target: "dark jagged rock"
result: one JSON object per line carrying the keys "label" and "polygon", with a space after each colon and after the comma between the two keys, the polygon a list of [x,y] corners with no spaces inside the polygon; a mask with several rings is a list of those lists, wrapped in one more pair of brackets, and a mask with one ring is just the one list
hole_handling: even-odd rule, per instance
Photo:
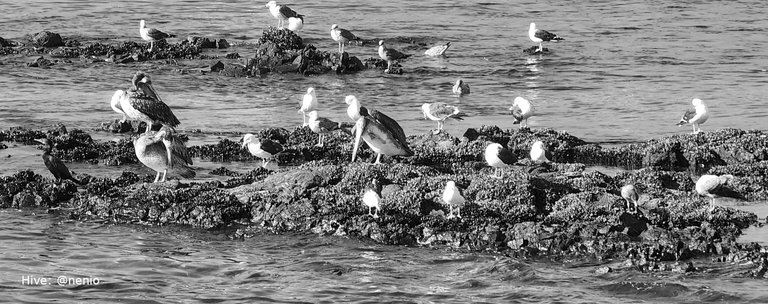
{"label": "dark jagged rock", "polygon": [[15,43],[13,41],[7,40],[1,37],[0,38],[0,47],[14,47],[15,45]]}
{"label": "dark jagged rock", "polygon": [[34,61],[27,64],[28,67],[37,67],[46,68],[54,65],[55,63],[47,59],[46,59],[42,56],[40,56]]}
{"label": "dark jagged rock", "polygon": [[54,47],[65,46],[62,37],[58,33],[54,33],[49,31],[42,31],[31,36],[30,39],[33,44],[37,46],[44,47]]}

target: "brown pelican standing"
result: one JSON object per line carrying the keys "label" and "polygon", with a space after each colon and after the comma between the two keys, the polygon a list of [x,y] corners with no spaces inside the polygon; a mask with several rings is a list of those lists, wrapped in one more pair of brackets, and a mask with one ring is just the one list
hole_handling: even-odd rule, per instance
{"label": "brown pelican standing", "polygon": [[116,91],[112,102],[116,96],[120,96],[120,106],[126,115],[132,119],[146,122],[147,128],[145,133],[150,133],[153,123],[158,123],[173,128],[181,124],[169,107],[159,98],[151,83],[150,77],[142,72],[137,72],[132,81],[134,87],[125,92],[121,90]]}
{"label": "brown pelican standing", "polygon": [[494,167],[494,174],[490,177],[499,178],[503,178],[503,169],[516,163],[518,158],[510,151],[505,147],[500,144],[496,143],[490,143],[486,148],[484,155],[485,159],[489,166]]}
{"label": "brown pelican standing", "polygon": [[[185,178],[192,178],[196,175],[194,170],[190,167],[193,163],[188,153],[184,142],[173,134],[173,131],[165,127],[155,133],[145,133],[133,141],[136,155],[140,162],[157,172],[154,182],[165,182],[168,171],[169,169],[176,173]],[[162,171],[162,179],[159,177]]]}
{"label": "brown pelican standing", "polygon": [[309,113],[309,119],[308,126],[313,132],[318,134],[318,142],[317,147],[323,147],[324,143],[324,137],[325,133],[329,133],[335,130],[340,130],[340,124],[327,118],[321,117],[320,118],[317,111],[313,111]]}
{"label": "brown pelican standing", "polygon": [[384,40],[380,40],[379,43],[378,53],[380,58],[387,61],[387,68],[385,72],[389,71],[391,67],[393,62],[402,59],[404,59],[410,56],[399,51],[391,48],[386,48]]}
{"label": "brown pelican standing", "polygon": [[454,208],[456,208],[456,213],[455,217],[461,218],[460,210],[463,206],[465,202],[465,198],[461,195],[460,191],[456,186],[454,181],[448,181],[444,190],[442,198],[444,203],[449,205],[450,209],[448,218],[454,218]]}
{"label": "brown pelican standing", "polygon": [[303,98],[302,103],[298,112],[302,113],[303,119],[303,126],[307,126],[307,113],[317,110],[318,106],[316,94],[314,88],[310,87],[307,91]]}
{"label": "brown pelican standing", "polygon": [[538,52],[543,52],[543,42],[547,41],[556,41],[565,40],[557,35],[541,29],[537,29],[535,23],[530,23],[529,32],[529,38],[534,42],[539,43],[539,47]]}
{"label": "brown pelican standing", "polygon": [[349,31],[345,29],[339,28],[337,24],[333,24],[330,31],[332,39],[339,43],[339,53],[342,54],[344,53],[344,44],[350,41],[359,40],[356,36]]}
{"label": "brown pelican standing", "polygon": [[[381,204],[380,206],[381,198],[381,193],[382,187],[378,179],[374,178],[364,193],[362,200],[364,204],[368,207],[368,215],[372,216],[375,220],[380,217],[378,215],[381,209]],[[372,213],[372,209],[376,209],[376,214]]]}
{"label": "brown pelican standing", "polygon": [[719,176],[715,175],[702,175],[696,183],[695,188],[696,191],[699,195],[711,197],[712,199],[709,209],[710,212],[714,210],[715,206],[715,197],[720,195],[716,194],[721,188],[729,183],[734,179],[733,175],[728,174]]}
{"label": "brown pelican standing", "polygon": [[443,126],[446,119],[451,118],[458,120],[463,120],[460,114],[458,107],[449,105],[443,102],[436,102],[434,103],[424,103],[422,106],[422,110],[424,119],[429,119],[438,122],[438,129],[432,133],[435,134],[439,134],[443,130]]}
{"label": "brown pelican standing", "polygon": [[513,102],[513,106],[509,108],[514,119],[513,124],[520,124],[520,128],[528,128],[528,120],[533,114],[533,107],[531,103],[527,99],[520,97],[516,97]]}
{"label": "brown pelican standing", "polygon": [[[391,156],[412,156],[413,152],[408,146],[405,134],[401,126],[395,120],[384,114],[376,110],[368,110],[360,106],[358,101],[357,106],[359,118],[357,119],[355,127],[355,139],[353,151],[352,161],[355,161],[360,142],[364,140],[373,151],[377,153],[376,164],[380,163],[381,155],[383,154]],[[357,100],[353,95],[351,99]],[[349,106],[353,107],[355,102]]]}
{"label": "brown pelican standing", "polygon": [[261,139],[261,140],[254,135],[249,133],[244,135],[243,140],[242,147],[247,148],[251,155],[258,157],[262,159],[262,167],[266,167],[270,160],[277,154],[282,151],[283,151],[283,147],[278,143],[268,139]]}
{"label": "brown pelican standing", "polygon": [[435,57],[438,56],[444,56],[445,53],[450,46],[451,42],[447,42],[444,44],[442,44],[434,46],[427,50],[423,53],[427,56]]}
{"label": "brown pelican standing", "polygon": [[265,6],[269,8],[270,12],[278,21],[278,28],[282,28],[285,24],[285,22],[289,21],[289,18],[293,18],[304,17],[293,10],[286,5],[279,5],[274,1],[269,1]]}
{"label": "brown pelican standing", "polygon": [[147,28],[145,25],[145,20],[140,20],[140,34],[143,40],[150,42],[150,47],[149,52],[152,52],[154,42],[162,40],[169,38],[175,37],[175,35],[165,33],[161,31],[154,28]]}
{"label": "brown pelican standing", "polygon": [[677,126],[681,126],[687,123],[691,124],[693,127],[693,134],[698,134],[701,130],[700,125],[707,121],[709,114],[708,109],[701,99],[695,98],[692,101],[693,108],[686,111],[683,115],[681,119],[677,124]]}
{"label": "brown pelican standing", "polygon": [[78,184],[82,184],[80,180],[75,179],[71,174],[69,170],[63,162],[58,158],[50,154],[53,147],[53,142],[48,138],[42,138],[34,140],[44,145],[45,145],[44,152],[42,155],[42,158],[46,167],[52,174],[56,180],[70,180]]}
{"label": "brown pelican standing", "polygon": [[639,196],[638,192],[633,184],[626,184],[621,189],[621,196],[625,199],[628,211],[632,213],[637,212]]}

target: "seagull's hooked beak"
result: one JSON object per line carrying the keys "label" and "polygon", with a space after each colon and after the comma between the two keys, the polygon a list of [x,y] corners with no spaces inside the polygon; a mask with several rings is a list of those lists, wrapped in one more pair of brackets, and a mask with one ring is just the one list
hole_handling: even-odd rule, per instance
{"label": "seagull's hooked beak", "polygon": [[358,151],[360,143],[362,139],[362,134],[364,130],[367,126],[367,121],[368,120],[363,117],[362,117],[356,122],[355,129],[355,138],[353,151],[352,162],[354,162],[356,158],[356,155]]}

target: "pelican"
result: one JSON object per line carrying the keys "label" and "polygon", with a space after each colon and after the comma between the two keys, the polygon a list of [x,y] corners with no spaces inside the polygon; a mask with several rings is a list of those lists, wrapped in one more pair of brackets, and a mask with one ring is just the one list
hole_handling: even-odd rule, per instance
{"label": "pelican", "polygon": [[324,143],[324,134],[340,129],[340,124],[329,119],[323,117],[319,117],[317,111],[313,111],[309,113],[309,120],[308,125],[311,130],[319,135],[317,147],[323,147]]}
{"label": "pelican", "polygon": [[696,191],[699,195],[711,197],[712,199],[709,210],[710,212],[714,210],[715,206],[715,197],[718,196],[715,192],[719,192],[720,188],[728,184],[734,179],[733,175],[728,174],[719,176],[715,175],[702,175],[696,183],[695,188]]}
{"label": "pelican", "polygon": [[627,210],[630,210],[631,214],[637,212],[639,196],[638,192],[633,184],[626,184],[621,189],[621,195],[626,202]]}
{"label": "pelican", "polygon": [[149,52],[152,52],[154,42],[162,40],[168,38],[177,37],[174,35],[165,33],[157,29],[153,28],[147,28],[145,24],[145,20],[140,20],[140,34],[143,40],[150,42],[150,47]]}
{"label": "pelican", "polygon": [[345,29],[339,28],[337,24],[333,24],[330,31],[332,39],[339,43],[339,53],[342,54],[344,53],[344,44],[350,41],[356,40],[354,41],[360,40],[356,36],[349,31]]}
{"label": "pelican", "polygon": [[393,62],[402,59],[404,59],[410,56],[399,51],[391,48],[386,48],[384,40],[380,40],[379,43],[378,53],[380,58],[387,61],[387,68],[385,72],[389,71],[391,67]]}
{"label": "pelican", "polygon": [[287,28],[292,31],[296,32],[300,31],[303,27],[304,23],[304,16],[298,13],[296,17],[291,17],[287,18],[288,24]]}
{"label": "pelican", "polygon": [[[372,216],[374,219],[378,219],[380,217],[378,215],[381,209],[380,203],[381,201],[381,193],[382,187],[380,183],[377,178],[374,178],[371,183],[367,188],[362,198],[363,203],[368,207],[368,215]],[[372,209],[376,208],[376,214],[372,213]]]}
{"label": "pelican", "polygon": [[452,88],[453,95],[454,93],[460,101],[462,96],[469,95],[470,93],[470,88],[468,84],[461,79],[458,79]]}
{"label": "pelican", "polygon": [[[287,20],[292,17],[296,18],[300,16],[302,17],[304,16],[300,15],[285,5],[279,5],[274,1],[270,1],[264,6],[269,8],[270,12],[278,21],[278,28],[282,28]],[[302,21],[303,23],[303,17]]]}
{"label": "pelican", "polygon": [[[164,182],[169,168],[185,178],[191,178],[195,177],[195,171],[189,166],[193,164],[184,142],[173,134],[169,128],[163,127],[154,134],[146,133],[134,140],[134,146],[136,155],[140,162],[157,172],[154,182]],[[160,177],[162,171],[162,180]]]}
{"label": "pelican", "polygon": [[147,128],[145,133],[150,133],[153,123],[158,123],[173,128],[181,124],[169,107],[159,98],[151,83],[150,76],[141,72],[137,72],[132,81],[134,86],[126,92],[119,90],[115,92],[115,96],[121,95],[120,101],[120,106],[126,115],[132,119],[146,122]]}
{"label": "pelican", "polygon": [[484,156],[486,161],[488,165],[494,168],[494,174],[490,177],[499,178],[503,178],[503,168],[505,168],[516,163],[518,158],[506,148],[500,144],[496,143],[490,143],[486,148]]}
{"label": "pelican", "polygon": [[301,107],[298,112],[302,113],[303,119],[303,126],[307,126],[307,113],[317,110],[318,104],[316,94],[314,88],[311,87],[307,89],[307,92],[304,96],[302,102]]}
{"label": "pelican", "polygon": [[111,100],[111,106],[114,111],[120,114],[122,114],[122,119],[120,120],[120,124],[126,121],[128,117],[121,107],[121,101],[125,92],[121,90],[117,90],[113,95],[112,99]]}
{"label": "pelican", "polygon": [[529,37],[534,43],[539,43],[539,47],[538,52],[543,52],[543,42],[547,41],[555,41],[566,40],[558,36],[545,30],[537,29],[535,23],[531,22],[529,29]]}
{"label": "pelican", "polygon": [[448,218],[454,218],[454,208],[456,208],[456,213],[455,217],[461,218],[460,210],[464,206],[465,202],[465,198],[461,194],[454,181],[448,181],[445,187],[443,194],[442,199],[445,204],[449,205],[450,209]]}
{"label": "pelican", "polygon": [[69,170],[63,162],[59,158],[52,155],[51,154],[53,146],[53,142],[48,138],[35,139],[35,141],[44,145],[44,153],[42,154],[42,158],[46,167],[52,174],[57,181],[64,180],[70,180],[78,184],[82,184],[82,182],[74,178],[71,174]]}
{"label": "pelican", "polygon": [[514,119],[513,124],[520,124],[520,128],[528,128],[528,120],[533,114],[533,107],[531,103],[527,99],[520,97],[516,97],[513,102],[513,106],[509,108]]}
{"label": "pelican", "polygon": [[444,44],[442,44],[434,46],[427,50],[423,53],[427,56],[435,57],[438,56],[444,56],[445,53],[450,46],[451,42],[447,42]]}
{"label": "pelican", "polygon": [[693,127],[693,134],[698,134],[701,130],[700,125],[707,121],[709,114],[708,109],[701,99],[695,98],[692,101],[693,108],[686,111],[682,116],[681,120],[677,123],[677,127],[687,123],[691,124]]}
{"label": "pelican", "polygon": [[392,156],[412,156],[413,152],[408,146],[404,132],[401,126],[394,120],[388,116],[376,110],[365,110],[357,104],[360,118],[357,119],[355,127],[355,141],[353,150],[352,161],[355,161],[360,142],[363,139],[373,151],[377,153],[376,164],[380,164],[381,154]]}
{"label": "pelican", "polygon": [[262,167],[266,167],[270,160],[277,154],[282,151],[283,151],[283,147],[278,143],[268,139],[263,139],[261,140],[254,135],[249,133],[250,134],[245,134],[242,140],[242,147],[247,148],[251,155],[258,157],[262,159]]}
{"label": "pelican", "polygon": [[449,105],[443,102],[437,102],[433,103],[424,103],[421,108],[423,113],[424,119],[429,119],[438,122],[438,129],[432,133],[435,134],[439,134],[443,129],[444,121],[449,118],[453,118],[457,120],[463,120],[460,114],[461,114],[458,107]]}
{"label": "pelican", "polygon": [[544,163],[551,162],[552,156],[551,152],[547,149],[542,141],[536,141],[532,146],[530,153],[531,160],[537,163]]}

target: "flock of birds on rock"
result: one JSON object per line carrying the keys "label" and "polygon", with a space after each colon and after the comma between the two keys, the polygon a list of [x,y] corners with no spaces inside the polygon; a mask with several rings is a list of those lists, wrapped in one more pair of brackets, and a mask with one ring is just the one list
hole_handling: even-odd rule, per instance
{"label": "flock of birds on rock", "polygon": [[[135,153],[139,161],[157,172],[154,182],[165,181],[169,169],[186,178],[193,178],[195,174],[185,143],[175,135],[175,128],[181,123],[158,95],[148,74],[140,71],[133,76],[130,87],[126,90],[117,90],[111,100],[111,108],[122,115],[121,123],[127,120],[144,121],[147,126],[146,131],[134,140]],[[381,156],[411,156],[415,153],[409,148],[403,128],[393,119],[382,112],[364,107],[353,94],[345,97],[348,117],[355,123],[350,133],[354,136],[352,158],[354,163],[361,141],[365,141],[372,151],[377,152],[376,164],[381,163]],[[318,134],[318,147],[324,146],[324,137],[327,133],[343,129],[342,124],[320,116],[315,88],[308,88],[298,110],[303,116],[303,125]],[[262,166],[266,166],[283,148],[279,143],[250,134],[244,134],[241,146],[251,154],[262,159]],[[490,143],[485,150],[484,156],[487,164],[495,170],[491,177],[503,179],[504,169],[517,163],[517,156],[499,143]],[[434,134],[440,133],[446,120],[450,118],[461,120],[462,114],[458,107],[442,102],[422,104],[423,117],[438,123]],[[303,27],[304,17],[286,6],[270,1],[266,5],[273,16],[278,19],[278,27],[287,26],[289,30],[296,31]],[[74,178],[62,161],[50,154],[53,144],[49,138],[37,140],[46,146],[43,155],[44,163],[57,180],[71,180],[79,185],[83,183]],[[698,194],[712,198],[710,210],[714,209],[715,191],[733,180],[733,176],[702,175],[694,187]],[[705,123],[709,116],[707,106],[699,99],[692,99],[693,108],[684,113],[678,125],[689,124],[693,125],[693,135],[701,132],[700,124]],[[461,218],[460,209],[465,203],[465,199],[453,181],[447,181],[442,198],[450,208],[449,218],[456,217]],[[517,97],[509,109],[514,120],[522,128],[528,128],[528,119],[534,115],[534,108],[531,102],[522,97]],[[374,178],[363,194],[362,201],[367,206],[372,217],[377,218],[381,207],[381,183]],[[542,42],[564,40],[558,36],[538,28],[531,22],[528,37],[539,44],[538,52],[543,51]],[[174,36],[146,26],[145,21],[140,20],[140,36],[150,43],[150,52],[155,42]],[[554,159],[542,141],[535,141],[531,147],[530,158],[533,163],[548,163]],[[638,189],[630,183],[621,188],[621,195],[626,201],[628,211],[636,212],[640,195]],[[339,52],[343,53],[345,44],[359,39],[352,33],[333,24],[331,28],[331,37],[339,43]],[[379,44],[379,56],[388,61],[388,70],[395,61],[409,56],[389,47],[381,40]],[[470,94],[469,84],[458,78],[452,90],[457,98]],[[431,56],[443,55],[450,46],[449,42],[429,49],[424,53]],[[156,133],[151,130],[155,123],[163,126]]]}

